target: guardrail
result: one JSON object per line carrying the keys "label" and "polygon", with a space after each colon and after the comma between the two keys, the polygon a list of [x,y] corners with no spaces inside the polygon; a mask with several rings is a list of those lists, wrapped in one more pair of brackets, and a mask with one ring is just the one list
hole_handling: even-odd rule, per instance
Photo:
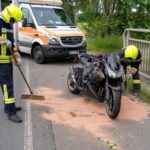
{"label": "guardrail", "polygon": [[140,66],[140,75],[144,77],[146,79],[150,80],[150,41],[148,40],[137,38],[139,39],[135,38],[134,39],[133,33],[144,33],[144,34],[149,36],[150,38],[150,30],[146,29],[133,29],[129,28],[125,30],[123,34],[123,41],[124,47],[125,47],[132,44],[136,46],[141,50],[142,56],[142,62]]}

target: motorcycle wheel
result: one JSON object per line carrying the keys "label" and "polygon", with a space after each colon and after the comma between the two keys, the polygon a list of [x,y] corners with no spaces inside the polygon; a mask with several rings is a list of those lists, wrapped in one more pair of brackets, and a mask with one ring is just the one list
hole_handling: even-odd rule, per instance
{"label": "motorcycle wheel", "polygon": [[71,76],[71,73],[69,73],[67,81],[68,88],[71,93],[75,94],[79,94],[80,92],[80,90],[78,89]]}
{"label": "motorcycle wheel", "polygon": [[119,114],[121,105],[121,91],[118,91],[110,89],[109,88],[110,92],[110,96],[109,100],[106,100],[106,110],[108,115],[111,119],[115,119]]}

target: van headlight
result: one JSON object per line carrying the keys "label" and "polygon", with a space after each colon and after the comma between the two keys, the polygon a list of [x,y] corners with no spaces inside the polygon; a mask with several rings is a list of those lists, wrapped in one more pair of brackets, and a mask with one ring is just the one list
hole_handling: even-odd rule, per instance
{"label": "van headlight", "polygon": [[87,38],[83,37],[83,43],[86,43],[86,39]]}
{"label": "van headlight", "polygon": [[56,45],[60,45],[60,43],[57,37],[52,36],[48,35],[46,35],[46,38],[49,42],[49,44]]}

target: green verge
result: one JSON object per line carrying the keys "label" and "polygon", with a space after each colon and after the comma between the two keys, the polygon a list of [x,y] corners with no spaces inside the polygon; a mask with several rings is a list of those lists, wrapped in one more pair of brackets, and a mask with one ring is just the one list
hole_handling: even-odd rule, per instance
{"label": "green verge", "polygon": [[122,37],[117,36],[113,35],[110,35],[105,37],[93,36],[87,36],[89,35],[86,36],[87,42],[87,50],[90,51],[105,52],[110,52],[119,51],[123,46],[122,40],[123,41]]}
{"label": "green verge", "polygon": [[102,37],[97,33],[99,32],[95,33],[91,32],[93,31],[88,31],[89,28],[87,23],[85,22],[81,22],[83,23],[78,23],[77,26],[81,31],[85,33],[86,37],[85,35],[87,42],[87,49],[88,51],[105,52],[110,52],[119,51],[123,46],[123,40],[122,36],[114,35],[108,35],[104,37]]}
{"label": "green verge", "polygon": [[[147,103],[149,103],[150,105],[150,89],[149,85],[144,82],[141,81],[141,92],[139,96],[139,99],[144,102]],[[132,79],[128,80],[128,91],[131,92],[133,91]]]}

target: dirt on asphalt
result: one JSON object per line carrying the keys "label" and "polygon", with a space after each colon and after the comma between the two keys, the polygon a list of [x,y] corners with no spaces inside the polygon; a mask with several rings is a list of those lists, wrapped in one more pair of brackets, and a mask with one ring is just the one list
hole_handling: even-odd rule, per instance
{"label": "dirt on asphalt", "polygon": [[45,95],[46,99],[45,101],[32,101],[32,103],[43,106],[47,107],[51,110],[50,113],[46,113],[42,114],[45,118],[54,122],[57,124],[61,124],[66,125],[75,129],[81,129],[88,132],[98,138],[105,142],[112,138],[109,133],[103,128],[106,127],[111,128],[115,128],[116,122],[122,122],[125,120],[141,121],[145,118],[149,116],[149,112],[150,108],[149,105],[147,105],[141,102],[135,101],[131,101],[127,96],[123,96],[122,99],[121,110],[119,115],[117,119],[116,120],[112,120],[108,117],[106,112],[104,103],[100,103],[93,99],[91,99],[87,101],[85,96],[78,96],[78,95],[69,100],[63,97],[64,92],[60,90],[56,90],[42,87],[41,88],[36,90],[36,92],[40,94]]}

